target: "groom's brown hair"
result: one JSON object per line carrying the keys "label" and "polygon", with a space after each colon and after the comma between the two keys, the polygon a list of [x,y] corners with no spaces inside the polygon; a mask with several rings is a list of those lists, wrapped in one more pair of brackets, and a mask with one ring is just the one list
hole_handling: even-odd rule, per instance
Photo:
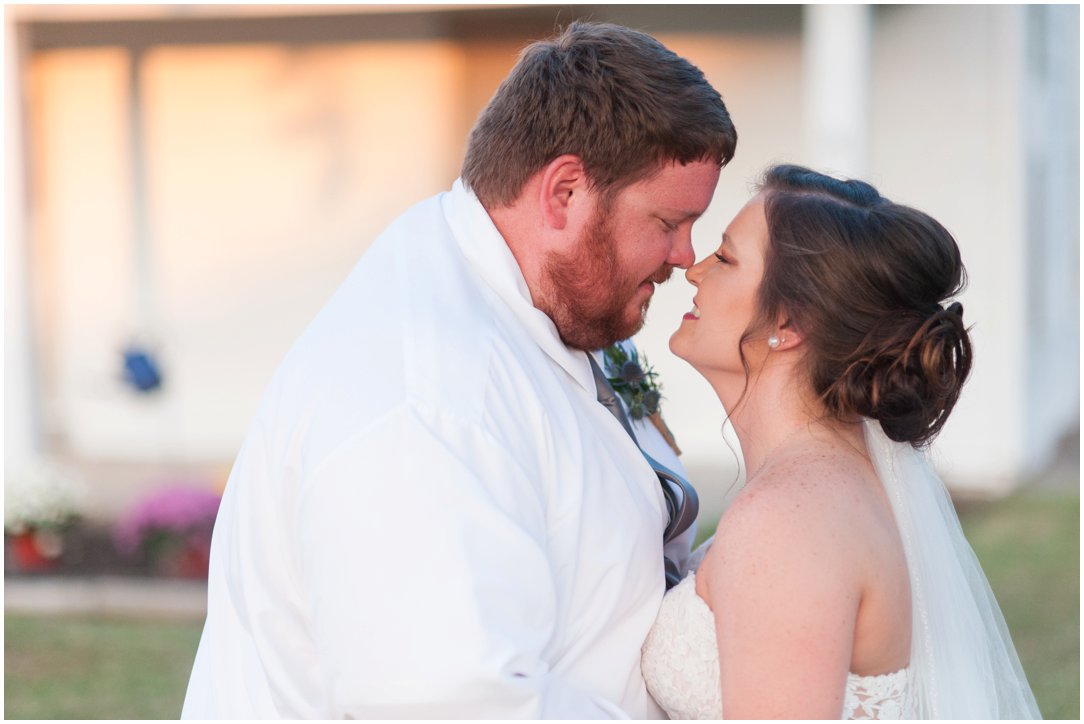
{"label": "groom's brown hair", "polygon": [[592,188],[607,195],[650,175],[663,163],[709,160],[724,166],[733,156],[737,138],[730,116],[718,92],[709,84],[700,70],[647,34],[612,24],[573,22],[556,38],[536,42],[525,48],[512,72],[501,84],[471,132],[461,176],[487,208],[507,206],[515,200],[530,177],[559,155],[574,154],[582,159]]}

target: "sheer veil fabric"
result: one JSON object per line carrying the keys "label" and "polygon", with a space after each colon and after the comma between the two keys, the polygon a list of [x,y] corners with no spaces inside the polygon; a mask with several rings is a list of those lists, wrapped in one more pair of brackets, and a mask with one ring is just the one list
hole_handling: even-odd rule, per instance
{"label": "sheer veil fabric", "polygon": [[925,454],[904,443],[891,442],[876,421],[865,421],[865,436],[871,459],[890,499],[908,563],[913,613],[909,692],[911,715],[918,719],[1040,719],[1041,715],[1018,658],[999,607],[974,552],[964,535],[947,491]]}

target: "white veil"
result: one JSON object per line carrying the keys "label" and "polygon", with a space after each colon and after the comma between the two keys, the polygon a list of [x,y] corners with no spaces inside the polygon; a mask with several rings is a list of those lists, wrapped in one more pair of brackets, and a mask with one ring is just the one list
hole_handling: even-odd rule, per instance
{"label": "white veil", "polygon": [[890,441],[876,421],[865,421],[868,452],[890,500],[906,554],[912,593],[912,641],[910,671],[911,716],[920,719],[1037,719],[1041,717],[1000,610],[979,563],[963,533],[946,489],[925,455],[907,444]]}

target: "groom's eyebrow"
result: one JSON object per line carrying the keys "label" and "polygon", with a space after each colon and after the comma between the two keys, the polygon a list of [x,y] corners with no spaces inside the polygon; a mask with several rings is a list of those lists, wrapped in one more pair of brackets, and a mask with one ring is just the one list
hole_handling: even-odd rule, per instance
{"label": "groom's eyebrow", "polygon": [[663,213],[671,217],[681,223],[688,220],[697,220],[702,214],[697,211],[690,211],[686,209],[668,208],[663,208]]}

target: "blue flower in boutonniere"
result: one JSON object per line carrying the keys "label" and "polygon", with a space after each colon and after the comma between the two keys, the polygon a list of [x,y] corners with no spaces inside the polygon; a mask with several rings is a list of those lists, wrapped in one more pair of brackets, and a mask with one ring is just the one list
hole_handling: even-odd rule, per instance
{"label": "blue flower in boutonniere", "polygon": [[647,358],[634,349],[630,353],[620,344],[615,344],[603,350],[603,371],[614,390],[622,399],[632,419],[639,420],[646,418],[653,424],[677,455],[681,453],[672,434],[661,415],[660,404],[662,399],[661,386],[657,380],[658,375],[649,364]]}
{"label": "blue flower in boutonniere", "polygon": [[620,395],[633,419],[639,420],[658,412],[661,399],[660,387],[656,380],[657,374],[648,363],[646,357],[633,350],[631,355],[618,343],[604,350],[604,371],[615,392]]}

